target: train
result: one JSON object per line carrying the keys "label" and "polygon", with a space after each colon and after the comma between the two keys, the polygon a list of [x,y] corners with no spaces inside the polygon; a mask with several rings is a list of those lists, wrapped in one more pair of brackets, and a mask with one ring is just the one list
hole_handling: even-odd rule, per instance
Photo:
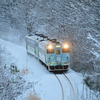
{"label": "train", "polygon": [[49,37],[42,34],[36,34],[32,35],[26,36],[26,49],[27,53],[32,55],[39,59],[39,60],[47,69],[48,70],[51,72],[66,71],[68,71],[70,66],[70,47],[69,43],[65,42],[66,41],[62,42],[58,42],[57,39],[53,39],[47,38]]}

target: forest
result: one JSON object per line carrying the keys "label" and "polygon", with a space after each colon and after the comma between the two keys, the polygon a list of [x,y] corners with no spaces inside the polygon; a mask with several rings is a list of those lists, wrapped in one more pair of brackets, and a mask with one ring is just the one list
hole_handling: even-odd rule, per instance
{"label": "forest", "polygon": [[[22,45],[25,46],[25,36],[31,34],[36,34],[34,33],[43,34],[48,36],[51,38],[55,38],[61,41],[67,40],[70,43],[71,47],[71,69],[75,70],[77,72],[81,73],[84,77],[84,81],[91,90],[95,91],[100,93],[100,42],[100,0],[0,0],[0,38],[4,39],[8,41],[12,41],[16,44]],[[2,57],[2,52],[5,52],[4,51],[0,45],[0,66],[5,66],[5,61],[6,57]],[[0,77],[2,74],[3,70],[4,69],[0,68]],[[1,83],[3,76],[0,80]],[[19,74],[18,77],[19,79]]]}

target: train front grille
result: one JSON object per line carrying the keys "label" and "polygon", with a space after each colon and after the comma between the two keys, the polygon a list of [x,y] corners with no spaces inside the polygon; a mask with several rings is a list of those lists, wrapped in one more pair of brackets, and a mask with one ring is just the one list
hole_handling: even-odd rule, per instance
{"label": "train front grille", "polygon": [[63,65],[64,69],[66,69],[68,68],[68,65],[64,66]]}
{"label": "train front grille", "polygon": [[55,69],[62,69],[62,66],[55,66]]}

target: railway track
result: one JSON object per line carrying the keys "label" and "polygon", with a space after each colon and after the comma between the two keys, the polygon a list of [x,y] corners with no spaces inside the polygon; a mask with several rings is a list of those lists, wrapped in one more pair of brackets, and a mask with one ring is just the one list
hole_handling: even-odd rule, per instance
{"label": "railway track", "polygon": [[65,95],[67,95],[65,94],[69,92],[67,92],[65,93],[64,89],[66,89],[62,86],[64,85],[63,82],[62,82],[60,77],[63,76],[65,79],[66,77],[66,81],[68,82],[69,85],[70,83],[71,90],[73,95],[73,99],[66,99],[69,100],[76,100],[76,96],[74,88],[70,80],[67,76],[67,74],[66,76],[63,72],[60,76],[59,78],[59,75],[58,75],[54,73],[54,74],[58,81],[61,87],[62,96],[62,100],[66,100]]}
{"label": "railway track", "polygon": [[67,76],[67,74],[66,76],[63,72],[63,74],[69,82],[71,86],[73,93],[74,99],[72,100],[76,100],[76,95],[73,85],[70,80]]}
{"label": "railway track", "polygon": [[64,100],[64,91],[63,86],[60,80],[56,74],[54,74],[59,82],[61,87],[62,95],[62,100]]}

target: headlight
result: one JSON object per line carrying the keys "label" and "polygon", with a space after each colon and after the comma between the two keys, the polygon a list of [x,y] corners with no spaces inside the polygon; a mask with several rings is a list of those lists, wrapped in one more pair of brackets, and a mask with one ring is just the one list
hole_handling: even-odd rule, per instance
{"label": "headlight", "polygon": [[50,43],[48,46],[48,49],[52,49],[53,47]]}
{"label": "headlight", "polygon": [[69,45],[68,44],[64,44],[63,47],[64,48],[69,48]]}

